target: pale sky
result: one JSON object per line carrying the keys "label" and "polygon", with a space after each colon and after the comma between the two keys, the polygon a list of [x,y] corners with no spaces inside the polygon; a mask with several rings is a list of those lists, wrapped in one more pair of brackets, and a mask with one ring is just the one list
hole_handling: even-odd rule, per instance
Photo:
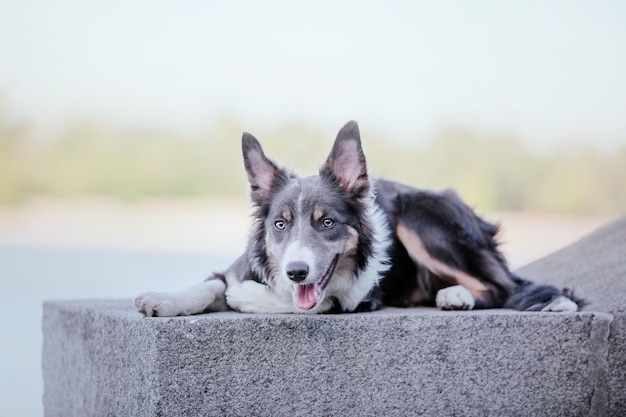
{"label": "pale sky", "polygon": [[409,141],[423,140],[444,126],[462,126],[477,130],[514,133],[536,148],[550,146],[552,140],[593,141],[607,149],[626,144],[626,1],[529,0],[519,1],[198,1],[66,1],[0,0],[0,103],[12,120],[29,122],[43,129],[63,127],[68,120],[89,118],[136,126],[161,126],[185,132],[200,130],[224,114],[242,122],[248,130],[295,120],[335,131],[348,119],[357,119],[363,127]]}

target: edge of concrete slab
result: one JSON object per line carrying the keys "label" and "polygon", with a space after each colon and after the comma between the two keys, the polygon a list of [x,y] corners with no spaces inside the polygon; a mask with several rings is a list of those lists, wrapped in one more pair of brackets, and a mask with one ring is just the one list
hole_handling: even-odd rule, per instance
{"label": "edge of concrete slab", "polygon": [[488,310],[465,312],[446,312],[433,309],[387,309],[372,313],[335,315],[250,315],[231,312],[172,318],[141,318],[129,300],[48,301],[44,307],[44,401],[46,416],[67,415],[240,415],[288,414],[293,415],[422,415],[445,414],[480,415],[552,415],[563,414],[608,415],[609,335],[613,316],[607,313],[587,312],[569,314],[523,313],[507,310]]}

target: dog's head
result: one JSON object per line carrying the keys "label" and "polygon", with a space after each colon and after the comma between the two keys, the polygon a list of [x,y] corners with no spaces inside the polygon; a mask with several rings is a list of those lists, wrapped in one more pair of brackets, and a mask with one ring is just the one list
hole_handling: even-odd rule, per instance
{"label": "dog's head", "polygon": [[357,273],[366,267],[373,243],[373,233],[369,210],[373,200],[357,123],[350,121],[340,130],[330,154],[321,167],[318,175],[299,177],[282,168],[265,156],[260,144],[252,135],[245,133],[242,139],[242,147],[245,167],[251,187],[251,199],[257,208],[250,246],[251,258],[256,264],[254,268],[267,283],[277,280],[291,289],[295,306],[302,311],[314,310],[326,299],[337,296],[352,284]]}

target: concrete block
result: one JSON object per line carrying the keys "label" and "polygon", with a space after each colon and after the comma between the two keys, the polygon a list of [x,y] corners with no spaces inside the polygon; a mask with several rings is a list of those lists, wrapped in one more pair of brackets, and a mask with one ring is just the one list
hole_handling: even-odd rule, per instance
{"label": "concrete block", "polygon": [[157,356],[156,335],[154,325],[148,321],[134,320],[131,325],[129,321],[131,314],[128,308],[118,308],[129,303],[114,303],[103,301],[85,303],[44,303],[43,329],[44,333],[43,349],[44,399],[45,415],[70,416],[131,416],[154,415],[146,412],[151,402],[158,376],[154,367]]}
{"label": "concrete block", "polygon": [[575,289],[576,293],[584,297],[590,303],[585,307],[585,311],[599,311],[613,313],[626,312],[626,216],[611,222],[573,244],[526,266],[517,271],[520,275],[535,281]]}
{"label": "concrete block", "polygon": [[45,416],[141,416],[288,415],[397,416],[424,415],[503,416],[607,415],[607,343],[612,316],[604,313],[549,314],[495,310],[468,312],[444,312],[431,309],[386,309],[376,313],[333,315],[253,315],[226,313],[170,318],[141,318],[130,301],[69,301],[44,304],[44,342],[43,365],[45,389],[44,400]]}
{"label": "concrete block", "polygon": [[579,242],[517,271],[523,276],[541,282],[574,288],[590,302],[583,312],[574,314],[524,313],[502,310],[463,312],[444,312],[430,309],[386,309],[376,313],[337,315],[252,315],[225,313],[173,318],[141,318],[130,301],[88,301],[49,302],[44,305],[43,332],[44,407],[46,416],[307,415],[404,416],[412,415],[515,416],[573,415],[626,416],[626,217],[605,226]]}
{"label": "concrete block", "polygon": [[575,243],[517,271],[520,275],[539,282],[572,288],[589,302],[584,311],[606,312],[613,315],[609,340],[609,415],[626,416],[626,217],[621,217],[599,229]]}

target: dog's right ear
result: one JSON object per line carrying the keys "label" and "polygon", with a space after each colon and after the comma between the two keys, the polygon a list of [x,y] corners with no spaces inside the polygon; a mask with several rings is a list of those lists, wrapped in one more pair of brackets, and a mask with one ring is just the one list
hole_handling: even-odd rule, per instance
{"label": "dog's right ear", "polygon": [[260,204],[267,200],[270,196],[272,187],[279,174],[280,170],[278,166],[272,161],[266,157],[258,140],[251,134],[244,132],[242,136],[242,150],[244,163],[251,189],[251,198],[255,203]]}

